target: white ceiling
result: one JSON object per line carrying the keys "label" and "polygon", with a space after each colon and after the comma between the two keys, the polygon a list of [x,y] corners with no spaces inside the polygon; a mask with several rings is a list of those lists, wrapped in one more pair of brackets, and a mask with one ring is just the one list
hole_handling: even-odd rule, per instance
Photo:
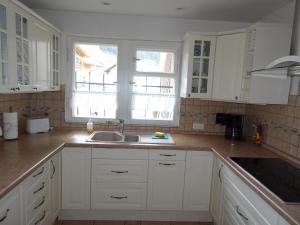
{"label": "white ceiling", "polygon": [[[45,9],[65,11],[97,12],[136,15],[172,17],[191,19],[223,20],[230,21],[254,22],[260,19],[265,15],[286,4],[294,0],[20,0],[31,8],[40,9]],[[103,2],[112,4],[107,6],[103,4]],[[177,10],[180,6],[183,10]]]}

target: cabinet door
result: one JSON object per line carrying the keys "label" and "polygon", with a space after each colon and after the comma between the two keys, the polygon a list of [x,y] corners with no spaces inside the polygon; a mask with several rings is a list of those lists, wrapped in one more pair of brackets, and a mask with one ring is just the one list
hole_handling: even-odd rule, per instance
{"label": "cabinet door", "polygon": [[244,73],[244,65],[246,42],[246,33],[239,33],[235,34],[223,35],[217,37],[217,42],[215,64],[213,86],[213,91],[212,98],[216,100],[241,101],[241,96],[242,80]]}
{"label": "cabinet door", "polygon": [[51,76],[50,85],[50,89],[55,90],[59,90],[60,84],[60,34],[54,31],[52,32],[51,45],[51,73],[50,71]]}
{"label": "cabinet door", "polygon": [[51,34],[49,29],[47,25],[40,22],[36,19],[32,18],[30,25],[30,29],[31,33],[30,38],[32,47],[33,65],[33,72],[34,76],[33,83],[33,89],[38,90],[47,90],[50,82],[50,50]]}
{"label": "cabinet door", "polygon": [[0,224],[3,225],[21,225],[21,213],[20,206],[21,204],[20,199],[20,195],[19,188],[17,188],[15,189],[4,197],[4,198],[0,200]]}
{"label": "cabinet door", "polygon": [[189,88],[190,94],[188,94],[188,98],[189,97],[211,98],[212,83],[213,79],[213,70],[215,50],[215,37],[200,37],[191,40],[191,46],[190,53],[191,57],[189,61]]}
{"label": "cabinet door", "polygon": [[15,53],[16,61],[16,80],[17,90],[25,91],[32,90],[32,76],[33,78],[32,71],[33,71],[32,66],[32,57],[30,49],[29,32],[29,21],[30,15],[26,11],[22,9],[17,6],[14,7],[15,34],[14,34],[16,46],[16,55]]}
{"label": "cabinet door", "polygon": [[91,149],[87,148],[65,148],[62,153],[62,209],[90,209],[90,181],[91,159]]}
{"label": "cabinet door", "polygon": [[209,209],[211,182],[212,175],[213,157],[211,152],[187,152],[186,170],[185,179],[184,198],[184,202],[183,206],[184,210],[203,210],[208,211]]}
{"label": "cabinet door", "polygon": [[61,152],[58,153],[50,159],[50,173],[51,193],[51,211],[52,217],[54,220],[57,216],[60,210],[61,204]]}
{"label": "cabinet door", "polygon": [[7,91],[9,87],[9,69],[8,50],[8,22],[9,6],[7,1],[5,0],[1,0],[0,3],[0,90],[3,91]]}
{"label": "cabinet door", "polygon": [[150,160],[149,165],[148,195],[148,209],[153,210],[181,210],[182,206],[183,192],[184,183],[185,161],[158,161]]}
{"label": "cabinet door", "polygon": [[219,160],[215,157],[214,156],[213,168],[212,183],[211,198],[210,207],[210,211],[216,224],[219,224],[220,210],[222,202],[221,203],[222,195],[222,171],[223,165],[220,160]]}

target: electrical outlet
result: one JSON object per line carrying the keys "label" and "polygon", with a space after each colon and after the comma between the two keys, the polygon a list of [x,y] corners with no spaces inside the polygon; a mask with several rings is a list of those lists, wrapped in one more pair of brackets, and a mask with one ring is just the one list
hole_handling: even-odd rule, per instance
{"label": "electrical outlet", "polygon": [[202,130],[204,130],[204,124],[202,123],[193,123],[193,129]]}

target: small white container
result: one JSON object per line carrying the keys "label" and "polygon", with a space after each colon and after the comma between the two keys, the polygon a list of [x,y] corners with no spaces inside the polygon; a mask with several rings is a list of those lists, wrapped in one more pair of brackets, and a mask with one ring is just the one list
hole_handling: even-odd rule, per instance
{"label": "small white container", "polygon": [[16,112],[4,112],[3,115],[3,127],[4,139],[10,140],[13,139],[17,139],[18,137],[18,113]]}

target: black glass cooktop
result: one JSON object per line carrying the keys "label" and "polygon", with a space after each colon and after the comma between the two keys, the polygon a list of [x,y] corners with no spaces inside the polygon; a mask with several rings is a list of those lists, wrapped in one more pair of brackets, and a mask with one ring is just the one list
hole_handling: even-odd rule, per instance
{"label": "black glass cooktop", "polygon": [[300,204],[300,168],[293,165],[281,159],[277,158],[248,158],[230,157],[231,159],[260,182],[262,184],[281,199],[283,201],[290,204]]}

